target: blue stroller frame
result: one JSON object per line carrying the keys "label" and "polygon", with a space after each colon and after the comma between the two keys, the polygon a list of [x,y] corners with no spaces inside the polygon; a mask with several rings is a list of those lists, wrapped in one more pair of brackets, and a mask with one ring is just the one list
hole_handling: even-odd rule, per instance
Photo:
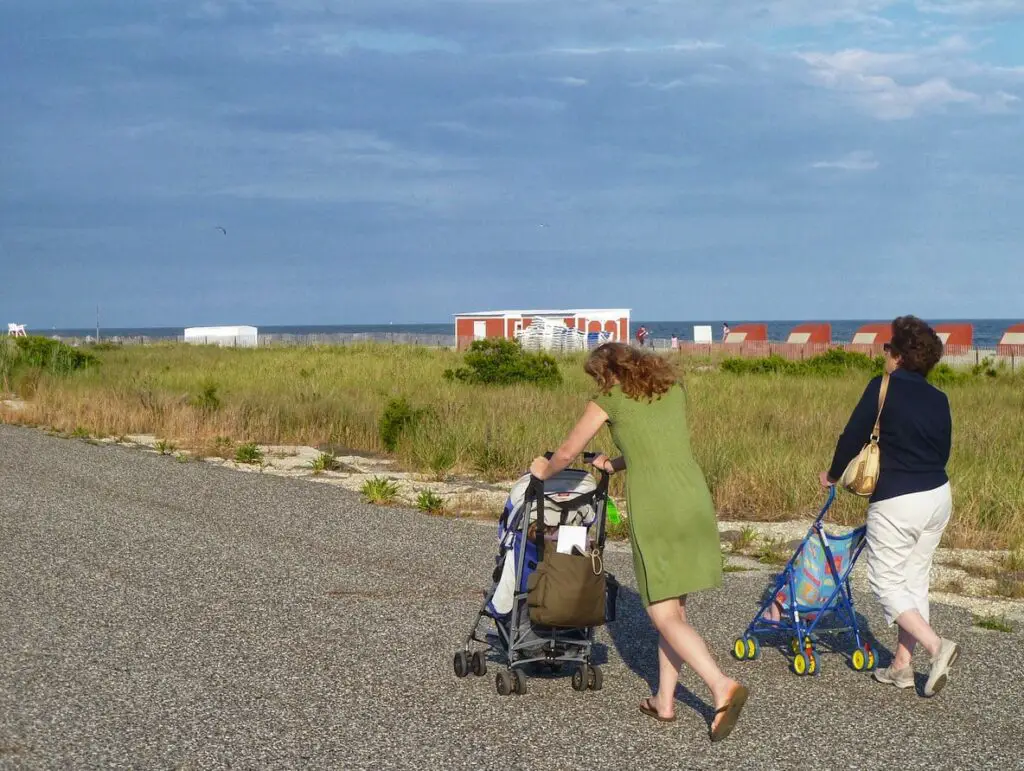
{"label": "blue stroller frame", "polygon": [[[790,641],[789,651],[793,656],[792,671],[798,675],[814,675],[818,669],[816,649],[818,643],[827,637],[829,649],[835,651],[834,639],[848,633],[852,635],[855,646],[850,658],[851,667],[857,671],[867,671],[875,668],[875,655],[869,644],[862,636],[857,620],[850,584],[850,575],[865,544],[866,526],[860,526],[844,536],[828,535],[824,528],[823,521],[836,496],[836,488],[831,486],[825,503],[802,541],[778,577],[773,588],[742,636],[735,640],[733,654],[738,660],[752,660],[760,657],[760,638],[786,636]],[[816,586],[824,587],[829,582],[833,585],[826,599],[817,594],[818,601],[807,603],[799,601],[802,596],[813,595]],[[772,604],[779,602],[783,607],[779,621],[765,617],[765,613]],[[807,570],[816,567],[822,572],[818,580]],[[823,554],[823,564],[807,564],[816,557],[820,560]]]}
{"label": "blue stroller frame", "polygon": [[[584,503],[594,506],[596,517],[591,526],[596,550],[603,552],[606,536],[606,505],[610,476],[602,470],[594,491],[560,502],[547,499],[543,481],[532,476],[522,506],[503,515],[499,530],[513,537],[514,547],[506,549],[499,560],[514,560],[515,572],[515,589],[511,613],[497,614],[491,605],[503,565],[500,561],[494,573],[494,584],[486,595],[462,647],[454,655],[454,673],[459,678],[472,674],[483,677],[487,672],[487,656],[490,651],[496,653],[500,668],[494,677],[498,695],[523,694],[527,692],[525,669],[532,665],[543,665],[553,672],[559,672],[564,664],[576,664],[572,677],[572,686],[575,691],[602,690],[603,677],[600,667],[592,663],[594,628],[566,628],[535,626],[530,621],[527,603],[527,579],[542,559],[545,548],[556,548],[554,544],[545,545],[545,506],[559,510],[561,523],[565,524],[567,512]],[[614,596],[618,585],[614,576],[605,572],[608,588],[606,621],[614,621]],[[528,535],[531,507],[534,503],[537,507],[535,536],[532,540]],[[481,634],[482,620],[492,621],[493,628]],[[487,649],[470,652],[472,642],[485,644]],[[584,461],[591,462],[597,453],[584,453]]]}

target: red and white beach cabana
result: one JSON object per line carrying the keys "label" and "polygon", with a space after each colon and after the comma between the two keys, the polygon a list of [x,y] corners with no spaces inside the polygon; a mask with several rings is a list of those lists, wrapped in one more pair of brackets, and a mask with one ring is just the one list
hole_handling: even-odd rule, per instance
{"label": "red and white beach cabana", "polygon": [[630,334],[630,309],[550,309],[546,310],[509,310],[485,311],[455,314],[455,331],[459,348],[467,347],[474,340],[490,338],[501,338],[514,339],[517,332],[527,327],[540,318],[561,323],[570,328],[585,332],[608,332],[613,340],[628,341]]}

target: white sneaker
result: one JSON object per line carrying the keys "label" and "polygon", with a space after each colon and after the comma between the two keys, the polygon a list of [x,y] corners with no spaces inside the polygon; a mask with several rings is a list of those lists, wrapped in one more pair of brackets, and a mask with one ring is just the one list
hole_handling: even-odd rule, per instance
{"label": "white sneaker", "polygon": [[883,669],[876,669],[873,674],[875,680],[881,683],[893,685],[900,689],[913,688],[915,684],[914,669],[909,666],[899,670],[891,666]]}
{"label": "white sneaker", "polygon": [[940,651],[931,659],[931,665],[928,678],[924,690],[924,696],[931,697],[937,695],[947,684],[950,669],[956,662],[959,657],[960,651],[959,645],[950,640],[941,639]]}

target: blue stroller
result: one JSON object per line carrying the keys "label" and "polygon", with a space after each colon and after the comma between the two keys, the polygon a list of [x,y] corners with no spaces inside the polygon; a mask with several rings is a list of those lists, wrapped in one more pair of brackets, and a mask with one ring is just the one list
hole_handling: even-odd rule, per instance
{"label": "blue stroller", "polygon": [[[836,496],[835,487],[830,487],[827,499],[808,532],[777,579],[773,589],[742,636],[735,640],[733,654],[739,661],[759,658],[761,638],[788,638],[793,672],[801,676],[814,674],[818,671],[817,646],[826,640],[830,650],[838,650],[834,643],[837,637],[850,633],[855,644],[849,660],[855,671],[869,671],[875,667],[877,657],[863,638],[859,628],[850,586],[850,575],[865,544],[866,527],[862,526],[841,537],[825,533],[823,521]],[[774,603],[781,609],[780,619],[776,621],[766,616],[766,612]]]}
{"label": "blue stroller", "polygon": [[[462,646],[454,655],[454,672],[457,677],[487,674],[488,653],[495,653],[499,669],[494,679],[498,695],[527,693],[526,669],[539,667],[558,673],[565,664],[573,665],[572,686],[575,691],[601,690],[603,682],[602,670],[593,661],[593,628],[547,627],[531,623],[528,605],[528,580],[543,558],[545,549],[555,549],[559,528],[563,526],[583,526],[587,532],[586,540],[598,555],[603,551],[606,537],[605,524],[609,477],[602,471],[599,482],[582,469],[567,469],[546,482],[525,474],[513,487],[498,525],[499,549],[491,585]],[[614,577],[606,571],[605,622],[612,621],[618,584]],[[486,645],[486,649],[470,650],[474,642]],[[596,455],[586,452],[583,457],[589,462]]]}

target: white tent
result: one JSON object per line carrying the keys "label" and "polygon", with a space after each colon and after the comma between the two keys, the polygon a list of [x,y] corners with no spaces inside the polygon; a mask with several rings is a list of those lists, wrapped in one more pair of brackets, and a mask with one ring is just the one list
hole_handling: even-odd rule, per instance
{"label": "white tent", "polygon": [[184,342],[194,344],[207,344],[225,346],[254,347],[258,346],[258,328],[251,326],[220,326],[216,327],[201,327],[185,328],[184,333]]}

